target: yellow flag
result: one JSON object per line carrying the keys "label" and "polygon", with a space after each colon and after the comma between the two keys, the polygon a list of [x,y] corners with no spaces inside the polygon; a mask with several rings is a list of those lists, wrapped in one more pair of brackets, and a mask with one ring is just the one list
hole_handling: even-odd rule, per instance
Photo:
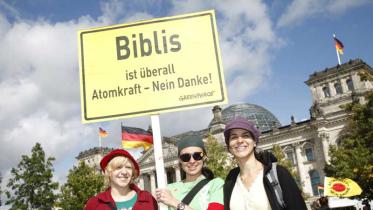
{"label": "yellow flag", "polygon": [[349,197],[357,195],[359,195],[362,193],[362,189],[360,187],[356,182],[352,180],[347,178],[343,179],[338,179],[331,177],[325,177],[324,188],[324,195],[326,196],[345,197]]}

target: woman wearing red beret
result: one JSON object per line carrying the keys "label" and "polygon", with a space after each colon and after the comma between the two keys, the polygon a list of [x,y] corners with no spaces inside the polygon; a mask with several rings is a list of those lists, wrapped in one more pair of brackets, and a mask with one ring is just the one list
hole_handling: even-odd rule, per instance
{"label": "woman wearing red beret", "polygon": [[156,201],[150,193],[139,189],[133,182],[139,175],[140,170],[138,165],[134,158],[126,151],[121,149],[117,149],[104,156],[100,163],[101,168],[104,173],[105,183],[108,187],[106,191],[102,192],[95,196],[90,198],[86,204],[84,210],[144,210],[142,209],[151,210],[157,210],[158,206]]}

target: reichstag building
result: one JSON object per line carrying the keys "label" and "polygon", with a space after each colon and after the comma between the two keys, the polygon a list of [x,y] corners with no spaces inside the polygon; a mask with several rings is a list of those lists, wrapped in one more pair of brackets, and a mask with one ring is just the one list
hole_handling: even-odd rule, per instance
{"label": "reichstag building", "polygon": [[[363,95],[368,91],[373,90],[373,82],[360,80],[361,74],[373,78],[373,69],[359,58],[340,65],[318,71],[310,75],[305,83],[309,88],[312,94],[312,105],[309,109],[309,119],[297,122],[292,118],[291,123],[287,125],[281,125],[278,119],[268,110],[258,105],[246,103],[242,104],[235,104],[223,109],[218,106],[212,107],[211,120],[207,128],[195,131],[191,131],[168,137],[163,137],[162,143],[165,169],[167,176],[167,182],[171,183],[182,179],[178,161],[176,143],[187,135],[198,135],[206,140],[209,133],[213,135],[222,145],[224,141],[223,131],[226,123],[237,116],[244,117],[257,125],[261,132],[258,148],[262,150],[271,150],[274,144],[280,145],[285,155],[289,159],[299,175],[299,182],[302,186],[303,192],[310,196],[318,196],[317,185],[322,184],[325,176],[323,169],[329,158],[328,150],[329,146],[338,144],[338,136],[347,124],[347,115],[339,106],[353,102],[365,103]],[[150,149],[138,159],[141,169],[141,175],[139,179],[139,185],[144,189],[154,193],[156,188],[156,176],[153,149]],[[97,167],[102,156],[111,149],[104,149],[94,148],[80,153],[77,159]]]}

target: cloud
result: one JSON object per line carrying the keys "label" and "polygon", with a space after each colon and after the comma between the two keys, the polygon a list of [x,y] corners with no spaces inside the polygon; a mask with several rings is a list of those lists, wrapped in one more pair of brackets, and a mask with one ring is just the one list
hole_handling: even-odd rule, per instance
{"label": "cloud", "polygon": [[136,21],[151,19],[156,15],[157,15],[159,11],[163,10],[162,6],[167,5],[168,1],[160,0],[148,0],[126,1],[113,0],[109,1],[101,2],[100,6],[101,6],[102,15],[97,19],[106,25],[115,24],[119,24],[128,23]]}
{"label": "cloud", "polygon": [[[0,159],[1,165],[0,170],[3,174],[11,168],[16,167],[20,160],[22,155],[26,155],[30,156],[32,147],[38,142],[42,145],[47,157],[55,157],[56,161],[53,162],[59,165],[65,156],[70,156],[75,157],[76,149],[80,146],[89,145],[90,142],[95,132],[89,127],[82,125],[78,119],[67,119],[64,121],[53,119],[49,116],[47,112],[39,111],[38,112],[31,114],[27,117],[24,117],[16,123],[12,124],[11,128],[3,129],[3,130],[0,136],[2,146],[0,149],[1,154]],[[62,173],[66,173],[68,168]],[[6,182],[6,176],[3,181]]]}
{"label": "cloud", "polygon": [[174,1],[174,9],[171,14],[176,14],[206,10],[212,8],[216,10],[218,20],[217,20],[219,32],[222,57],[226,80],[228,88],[228,96],[231,103],[241,102],[248,98],[260,85],[265,85],[265,79],[271,75],[270,62],[271,50],[274,50],[273,46],[281,46],[282,40],[277,37],[274,31],[271,20],[268,14],[267,7],[263,2],[258,0],[250,1],[245,0],[237,1],[193,1]]}
{"label": "cloud", "polygon": [[[100,24],[88,16],[84,16],[76,20],[59,23],[51,23],[46,20],[29,21],[18,17],[16,21],[11,22],[4,14],[0,13],[0,64],[1,68],[0,81],[0,93],[1,97],[0,106],[1,113],[0,120],[0,125],[3,130],[0,135],[1,146],[0,151],[1,155],[0,160],[1,164],[0,169],[2,174],[9,174],[10,168],[16,167],[22,155],[29,155],[36,142],[40,142],[47,156],[52,156],[56,158],[55,165],[62,164],[61,160],[65,160],[65,156],[75,157],[81,149],[89,147],[91,138],[95,135],[92,126],[82,125],[80,119],[79,78],[77,51],[77,29],[92,27]],[[66,174],[73,163],[69,164],[57,171],[58,175]],[[7,183],[7,177],[4,175],[3,186]]]}
{"label": "cloud", "polygon": [[[40,91],[36,85],[30,81],[26,80],[7,80],[0,84],[0,94],[2,98],[7,100],[0,100],[0,108],[2,111],[0,118],[0,122],[7,120],[12,125],[14,120],[18,120],[24,114],[24,106],[33,106],[37,102],[34,100],[40,97]],[[14,114],[17,113],[17,115]]]}
{"label": "cloud", "polygon": [[362,6],[366,4],[370,4],[373,2],[369,0],[357,0],[353,1],[347,0],[337,0],[339,1],[331,0],[294,0],[286,9],[285,13],[281,15],[277,24],[278,27],[283,27],[296,24],[300,24],[305,20],[310,18],[322,16],[327,17],[343,14],[347,10],[356,7]]}
{"label": "cloud", "polygon": [[84,142],[88,140],[92,132],[91,128],[85,127],[77,119],[67,120],[61,124],[61,122],[50,118],[46,112],[39,111],[39,112],[32,114],[27,117],[23,118],[11,129],[3,131],[1,137],[3,139],[3,143],[8,146],[0,148],[3,155],[1,157],[2,167],[11,165],[14,160],[8,158],[14,155],[18,157],[23,154],[29,154],[36,142],[40,142],[46,153],[47,156],[52,156],[58,159],[71,150],[71,148],[75,148],[79,144],[84,144]]}

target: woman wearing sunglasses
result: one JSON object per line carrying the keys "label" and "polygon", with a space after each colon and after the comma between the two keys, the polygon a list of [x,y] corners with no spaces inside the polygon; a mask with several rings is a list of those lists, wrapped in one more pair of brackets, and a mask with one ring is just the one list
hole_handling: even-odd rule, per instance
{"label": "woman wearing sunglasses", "polygon": [[[179,182],[173,183],[168,185],[167,189],[156,189],[156,197],[158,201],[163,203],[169,207],[169,209],[186,210],[224,210],[223,199],[223,180],[219,178],[214,178],[214,175],[211,170],[203,166],[207,158],[207,156],[203,141],[200,137],[195,136],[191,136],[184,139],[178,143],[178,150],[179,162],[186,178]],[[194,196],[190,202],[185,201],[185,197],[189,197],[193,194]],[[202,186],[199,190],[196,189],[196,185]],[[187,194],[191,191],[195,191],[195,193]],[[203,185],[202,182],[208,183]]]}
{"label": "woman wearing sunglasses", "polygon": [[272,167],[272,163],[277,160],[271,153],[267,152],[256,153],[255,149],[259,140],[259,130],[251,123],[243,118],[238,118],[227,123],[224,133],[225,140],[228,150],[234,157],[238,164],[237,168],[232,169],[226,178],[224,186],[224,200],[225,210],[279,210],[283,209],[292,210],[306,210],[307,208],[295,181],[287,169],[279,165],[276,168],[278,181],[282,189],[282,196],[286,207],[280,207],[280,203],[277,200],[276,193],[267,176]]}

